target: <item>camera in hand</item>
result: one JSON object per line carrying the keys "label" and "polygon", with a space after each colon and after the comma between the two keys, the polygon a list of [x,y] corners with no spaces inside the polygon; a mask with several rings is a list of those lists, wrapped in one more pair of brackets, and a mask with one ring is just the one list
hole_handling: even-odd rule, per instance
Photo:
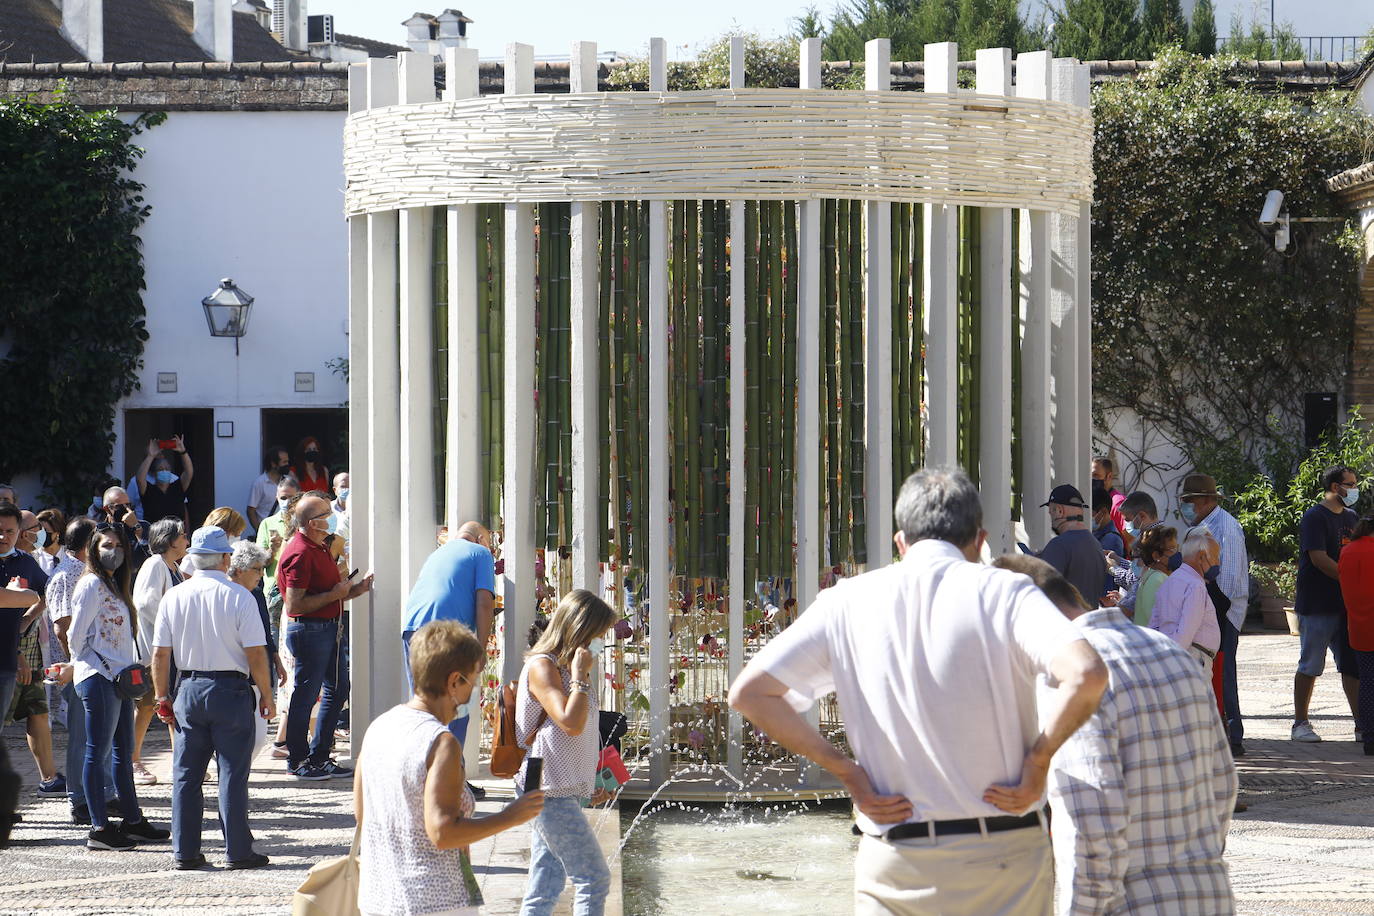
{"label": "camera in hand", "polygon": [[543,760],[538,757],[528,757],[526,767],[525,786],[525,791],[537,791],[541,789]]}

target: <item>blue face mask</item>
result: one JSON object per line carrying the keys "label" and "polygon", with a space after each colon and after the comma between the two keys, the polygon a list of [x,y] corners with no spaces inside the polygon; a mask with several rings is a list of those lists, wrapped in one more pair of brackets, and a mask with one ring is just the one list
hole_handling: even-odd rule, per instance
{"label": "blue face mask", "polygon": [[1131,521],[1126,523],[1125,529],[1128,535],[1130,535],[1133,539],[1138,538],[1140,534],[1140,530],[1137,526],[1134,521]]}
{"label": "blue face mask", "polygon": [[1178,551],[1171,556],[1168,561],[1168,568],[1171,573],[1178,570],[1182,564],[1183,557],[1181,551]]}
{"label": "blue face mask", "polygon": [[160,484],[165,484],[169,485],[177,480],[176,475],[165,469],[157,471],[154,477],[155,483]]}
{"label": "blue face mask", "polygon": [[327,532],[334,535],[337,531],[337,517],[332,511],[328,517],[327,526]]}
{"label": "blue face mask", "polygon": [[46,546],[48,542],[48,537],[46,529],[40,525],[36,530],[35,539],[34,541],[36,549],[40,549]]}
{"label": "blue face mask", "polygon": [[1204,578],[1209,581],[1215,581],[1219,575],[1221,570],[1219,565],[1214,564],[1205,571]]}
{"label": "blue face mask", "polygon": [[349,497],[350,488],[342,488],[337,491],[337,497],[340,502],[346,504]]}
{"label": "blue face mask", "polygon": [[17,552],[17,548],[12,546],[8,551],[4,553],[0,553],[0,559],[7,559],[13,557]]}
{"label": "blue face mask", "polygon": [[1195,506],[1189,502],[1184,502],[1181,507],[1180,513],[1185,522],[1190,526],[1197,525],[1197,514]]}

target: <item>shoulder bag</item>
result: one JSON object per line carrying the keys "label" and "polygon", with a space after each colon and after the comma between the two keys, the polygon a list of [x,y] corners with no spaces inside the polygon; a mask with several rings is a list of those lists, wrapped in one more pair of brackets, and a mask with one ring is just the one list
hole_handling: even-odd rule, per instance
{"label": "shoulder bag", "polygon": [[359,854],[361,827],[360,823],[356,826],[352,845],[347,855],[324,860],[311,867],[304,880],[294,892],[292,900],[292,916],[359,916],[358,903],[360,879],[360,865]]}
{"label": "shoulder bag", "polygon": [[[517,773],[522,765],[528,749],[518,741],[515,718],[517,681],[512,681],[502,686],[498,700],[499,707],[489,769],[493,776],[499,778],[511,778]],[[539,731],[547,718],[547,713],[541,706],[541,714],[538,722],[531,733],[531,737]]]}

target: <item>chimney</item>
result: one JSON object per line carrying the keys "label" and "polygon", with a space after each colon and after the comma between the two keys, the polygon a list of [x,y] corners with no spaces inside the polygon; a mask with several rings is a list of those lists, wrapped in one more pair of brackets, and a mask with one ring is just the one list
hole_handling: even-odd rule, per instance
{"label": "chimney", "polygon": [[197,44],[215,61],[233,61],[233,0],[194,0],[193,8],[194,22],[193,37]]}
{"label": "chimney", "polygon": [[447,9],[437,16],[438,30],[438,42],[442,51],[451,48],[460,48],[468,46],[466,31],[467,25],[473,21],[465,16],[459,10]]}
{"label": "chimney", "polygon": [[438,42],[434,40],[437,23],[433,16],[418,12],[402,23],[408,30],[407,44],[412,51],[437,57],[438,51]]}
{"label": "chimney", "polygon": [[258,25],[266,31],[271,31],[271,10],[265,0],[235,0],[233,7],[234,12],[244,12],[253,15],[257,21]]}
{"label": "chimney", "polygon": [[64,37],[76,47],[87,61],[99,63],[103,61],[103,0],[57,0],[62,12],[62,24],[61,31]]}

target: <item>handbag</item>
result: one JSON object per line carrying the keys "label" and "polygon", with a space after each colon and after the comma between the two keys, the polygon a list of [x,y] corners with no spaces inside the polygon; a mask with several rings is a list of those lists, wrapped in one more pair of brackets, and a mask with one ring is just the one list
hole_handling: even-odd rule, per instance
{"label": "handbag", "polygon": [[[499,694],[498,703],[499,709],[489,765],[490,771],[495,778],[511,778],[517,773],[522,765],[528,749],[518,742],[515,718],[515,697],[517,682],[513,681],[504,685]],[[530,735],[537,733],[547,719],[547,712],[541,709],[541,717]]]}
{"label": "handbag", "polygon": [[123,668],[115,677],[113,683],[117,695],[122,699],[136,702],[144,697],[151,688],[151,681],[147,666],[136,663]]}
{"label": "handbag", "polygon": [[361,833],[361,822],[356,826],[352,845],[347,855],[324,860],[311,867],[304,880],[294,892],[292,900],[292,916],[359,916],[358,903],[360,876],[359,850]]}

